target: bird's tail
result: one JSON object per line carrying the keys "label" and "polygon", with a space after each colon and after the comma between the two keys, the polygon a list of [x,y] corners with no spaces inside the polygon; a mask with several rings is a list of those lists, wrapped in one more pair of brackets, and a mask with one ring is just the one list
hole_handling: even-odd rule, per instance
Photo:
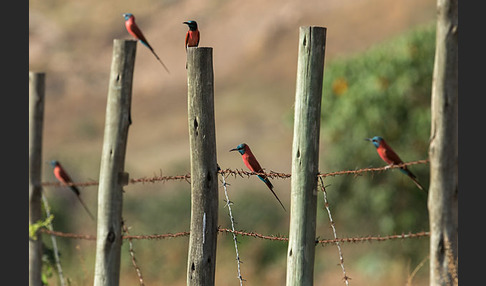
{"label": "bird's tail", "polygon": [[74,185],[70,185],[69,188],[77,195],[75,196],[79,196],[80,194],[79,189]]}
{"label": "bird's tail", "polygon": [[267,186],[273,194],[280,204],[285,211],[286,211],[286,209],[283,204],[278,197],[275,192],[274,192],[272,183],[270,182],[268,178],[262,176],[258,176]]}
{"label": "bird's tail", "polygon": [[419,189],[425,192],[427,192],[419,182],[415,175],[409,170],[406,168],[401,169],[399,170],[401,171],[411,178],[412,180]]}
{"label": "bird's tail", "polygon": [[427,193],[427,192],[423,187],[418,181],[416,178],[412,178],[411,176],[411,178],[418,188],[423,191]]}
{"label": "bird's tail", "polygon": [[80,202],[86,211],[93,221],[96,221],[94,216],[93,215],[89,210],[84,202],[79,195],[77,197]]}
{"label": "bird's tail", "polygon": [[169,70],[159,57],[151,47],[149,47],[149,48],[156,58],[162,65],[166,71],[170,74],[170,71]]}

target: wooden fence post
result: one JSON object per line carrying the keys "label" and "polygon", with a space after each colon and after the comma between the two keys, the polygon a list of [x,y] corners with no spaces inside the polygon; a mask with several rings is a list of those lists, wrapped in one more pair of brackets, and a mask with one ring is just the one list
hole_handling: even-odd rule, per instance
{"label": "wooden fence post", "polygon": [[215,276],[216,254],[218,227],[218,188],[214,109],[214,85],[212,55],[212,48],[187,48],[188,76],[188,116],[191,157],[191,215],[187,278],[187,285],[214,285]]}
{"label": "wooden fence post", "polygon": [[430,285],[457,285],[458,241],[458,123],[458,0],[437,0],[437,11],[436,48],[432,90],[431,109],[431,137],[429,150],[430,168],[430,182],[428,202],[430,233]]}
{"label": "wooden fence post", "polygon": [[294,126],[294,133],[292,151],[291,203],[291,211],[287,260],[287,270],[286,285],[313,285],[313,275],[316,239],[317,180],[319,156],[320,119],[324,63],[326,35],[327,29],[322,27],[311,27],[307,26],[300,28],[295,107]]}
{"label": "wooden fence post", "polygon": [[[34,224],[42,218],[41,200],[42,196],[41,176],[42,156],[42,138],[44,115],[45,89],[45,73],[41,73],[29,72],[29,223]],[[41,274],[42,266],[42,241],[39,234],[36,240],[29,238],[29,286],[42,286]]]}
{"label": "wooden fence post", "polygon": [[100,169],[98,196],[98,217],[94,286],[103,286],[119,285],[120,261],[122,238],[122,218],[123,186],[128,183],[128,174],[124,172],[125,155],[130,117],[132,84],[136,50],[136,41],[115,39],[114,43],[106,111],[104,137]]}

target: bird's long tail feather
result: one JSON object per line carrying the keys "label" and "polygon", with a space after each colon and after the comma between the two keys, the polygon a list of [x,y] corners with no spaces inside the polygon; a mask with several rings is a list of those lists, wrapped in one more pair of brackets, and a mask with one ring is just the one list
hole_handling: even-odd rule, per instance
{"label": "bird's long tail feather", "polygon": [[72,185],[68,187],[77,195],[75,196],[79,196],[80,193],[78,188],[76,186]]}
{"label": "bird's long tail feather", "polygon": [[95,220],[95,219],[93,215],[89,210],[84,202],[79,195],[77,197],[80,202],[89,215],[94,222]]}
{"label": "bird's long tail feather", "polygon": [[412,180],[419,189],[425,192],[427,192],[423,187],[418,181],[418,180],[414,174],[409,170],[406,168],[400,169],[401,173],[402,172],[412,179]]}
{"label": "bird's long tail feather", "polygon": [[162,65],[169,74],[170,74],[170,71],[169,70],[159,57],[151,47],[149,47],[149,48],[156,58]]}
{"label": "bird's long tail feather", "polygon": [[427,192],[423,187],[418,181],[416,178],[410,177],[419,189],[425,192]]}
{"label": "bird's long tail feather", "polygon": [[280,204],[285,211],[286,211],[286,209],[283,204],[280,200],[276,194],[273,189],[273,185],[271,183],[268,179],[269,178],[258,176],[267,186],[273,194]]}

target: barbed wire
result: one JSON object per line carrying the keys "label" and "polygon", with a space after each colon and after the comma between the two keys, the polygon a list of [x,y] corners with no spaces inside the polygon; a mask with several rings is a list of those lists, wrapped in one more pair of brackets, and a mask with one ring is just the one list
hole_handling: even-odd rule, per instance
{"label": "barbed wire", "polygon": [[315,241],[317,244],[321,244],[323,246],[327,244],[333,244],[337,242],[347,243],[370,242],[380,242],[389,240],[400,239],[404,239],[421,238],[430,236],[430,232],[421,231],[423,232],[413,233],[410,232],[406,234],[405,233],[392,235],[380,236],[355,237],[347,238],[328,239]]}
{"label": "barbed wire", "polygon": [[226,201],[225,207],[229,208],[228,209],[228,214],[230,218],[231,226],[231,228],[233,232],[233,238],[236,255],[237,267],[238,278],[241,286],[243,285],[243,281],[247,281],[242,277],[241,272],[241,264],[242,262],[240,258],[238,247],[238,243],[236,235],[234,232],[235,228],[235,220],[233,215],[231,206],[233,203],[229,198],[227,190],[228,183],[227,185],[224,174],[221,175],[222,179],[222,184],[224,191],[225,196],[226,198],[225,203]]}
{"label": "barbed wire", "polygon": [[[61,286],[65,286],[66,284],[64,276],[62,267],[59,256],[59,250],[57,243],[56,236],[52,235],[51,236],[51,241],[53,250],[53,254],[55,262],[57,268],[57,272],[59,277],[60,282],[59,280]],[[51,208],[45,195],[46,194],[42,194],[42,199],[46,216],[47,218],[51,217]],[[46,227],[50,230],[53,230],[52,220],[51,222],[50,220]]]}
{"label": "barbed wire", "polygon": [[[430,232],[422,231],[421,232],[413,233],[412,232],[399,234],[387,235],[383,236],[379,235],[372,236],[326,239],[316,239],[315,243],[324,246],[328,244],[345,243],[376,242],[400,239],[410,239],[428,237],[430,236]],[[227,233],[274,241],[288,242],[289,238],[281,235],[265,235],[254,232],[249,232],[233,230],[225,228],[218,228],[219,233]],[[190,232],[169,233],[165,234],[141,235],[123,235],[122,239],[156,240],[172,238],[185,237],[190,235]],[[58,231],[52,231],[42,227],[39,232],[65,238],[88,240],[96,240],[96,235],[92,235],[69,233]]]}
{"label": "barbed wire", "polygon": [[328,173],[322,174],[318,174],[319,177],[325,177],[341,175],[360,175],[366,173],[376,172],[380,172],[392,169],[400,168],[413,165],[421,164],[425,164],[429,163],[429,159],[424,159],[422,160],[412,161],[394,165],[389,165],[382,167],[375,167],[365,168],[354,170],[339,171]]}
{"label": "barbed wire", "polygon": [[[400,168],[413,165],[429,163],[429,159],[425,159],[421,160],[413,161],[395,165],[389,165],[381,167],[372,167],[353,170],[345,170],[326,173],[318,173],[316,177],[332,177],[342,175],[353,175],[358,176],[367,173],[381,172],[392,169]],[[248,177],[257,175],[266,176],[270,178],[287,179],[291,177],[291,174],[271,171],[269,173],[263,172],[263,173],[234,169],[224,169],[217,172],[228,177],[228,176],[241,177]],[[153,183],[171,181],[184,181],[190,182],[191,174],[184,174],[186,175],[164,176],[145,177],[129,180],[127,184],[148,183]],[[76,186],[83,187],[96,186],[100,183],[96,181],[89,181],[85,182],[68,183],[67,186]],[[42,182],[41,185],[47,187],[47,186],[60,187],[64,185],[59,182]]]}
{"label": "barbed wire", "polygon": [[[135,256],[135,253],[132,241],[133,240],[129,238],[128,240],[129,246],[129,253],[131,257],[132,264],[137,274],[137,276],[139,280],[140,286],[145,286],[143,276],[140,268],[137,263]],[[122,224],[123,232],[129,235],[129,227],[126,225],[124,220],[122,218]]]}
{"label": "barbed wire", "polygon": [[[334,221],[332,217],[327,196],[326,186],[324,183],[323,177],[319,177],[320,185],[323,194],[324,202],[324,206],[327,211],[331,227],[333,232],[334,238],[334,240],[338,238],[336,229]],[[343,276],[346,286],[348,286],[350,278],[347,276],[344,264],[344,258],[342,252],[341,245],[340,247],[340,242],[336,242],[336,247],[337,247],[340,260],[340,265],[344,276]]]}
{"label": "barbed wire", "polygon": [[[320,180],[322,190],[324,194],[325,206],[327,210],[334,236],[333,239],[316,239],[315,243],[324,246],[328,244],[335,244],[338,248],[340,263],[343,272],[345,284],[348,285],[349,278],[346,273],[344,266],[344,261],[340,243],[347,243],[370,242],[378,242],[399,239],[408,239],[426,237],[430,236],[429,232],[408,233],[380,236],[338,238],[336,232],[326,197],[326,193],[323,178],[344,175],[351,175],[358,176],[367,173],[380,172],[412,165],[421,164],[425,164],[430,161],[427,159],[423,160],[413,161],[395,165],[389,165],[381,167],[374,167],[340,171],[325,173],[318,173],[316,177]],[[231,202],[227,195],[226,188],[227,184],[225,180],[228,176],[241,177],[248,177],[256,175],[261,175],[276,179],[288,179],[292,174],[274,172],[274,171],[260,173],[248,171],[227,169],[223,170],[219,169],[218,172],[222,177],[222,181],[226,196],[226,206],[228,206],[232,229],[222,228],[218,227],[218,232],[223,234],[228,233],[232,235],[235,245],[236,256],[238,271],[238,278],[241,286],[245,280],[242,278],[240,266],[241,261],[238,252],[236,235],[245,236],[267,240],[276,241],[288,242],[290,238],[280,235],[265,235],[254,232],[239,231],[234,229],[234,219],[231,213]],[[136,261],[132,240],[148,240],[186,237],[190,235],[190,232],[186,232],[146,235],[130,235],[127,226],[123,225],[124,234],[121,239],[128,240],[129,246],[129,251],[133,265],[137,273],[140,285],[144,286],[144,281],[141,270]],[[165,182],[170,181],[185,181],[190,183],[191,173],[186,175],[145,177],[136,179],[130,179],[127,184]],[[97,236],[81,234],[67,233],[45,228],[42,228],[38,231],[54,236],[74,239],[95,240]],[[67,184],[70,186],[97,186],[99,183],[95,181],[73,183]],[[58,182],[42,182],[41,186],[66,186]]]}

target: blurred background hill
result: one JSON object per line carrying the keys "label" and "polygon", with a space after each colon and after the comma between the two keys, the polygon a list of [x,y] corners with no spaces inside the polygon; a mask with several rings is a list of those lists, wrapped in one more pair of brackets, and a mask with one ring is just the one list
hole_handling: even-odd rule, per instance
{"label": "blurred background hill", "polygon": [[[67,1],[29,1],[29,70],[47,72],[43,151],[43,160],[60,160],[76,181],[98,180],[103,134],[107,92],[113,38],[129,38],[121,13],[133,12],[140,28],[172,73],[168,75],[145,46],[138,45],[132,96],[132,124],[129,130],[126,169],[131,178],[186,174],[190,171],[184,38],[188,27],[181,22],[192,19],[198,21],[201,34],[200,46],[213,46],[215,81],[215,108],[218,161],[222,168],[244,169],[240,156],[227,151],[244,142],[249,144],[265,170],[290,173],[293,118],[299,25],[316,25],[328,27],[323,91],[320,171],[324,172],[384,165],[371,144],[362,139],[381,134],[406,162],[427,158],[431,75],[434,47],[435,1],[404,0],[248,1]],[[426,230],[427,224],[425,196],[399,172],[388,172],[370,177],[338,177],[327,180],[330,200],[339,236],[362,236]],[[127,186],[124,201],[124,216],[133,234],[143,234],[188,231],[190,214],[189,187],[187,183],[168,182]],[[360,245],[343,245],[348,273],[358,285],[400,285],[426,255],[427,240],[375,243],[363,249]],[[288,214],[282,211],[271,195],[258,180],[228,178],[238,229],[270,234],[288,234]],[[136,241],[135,246],[139,263],[148,285],[185,285],[187,238],[162,241]],[[241,238],[240,253],[244,262],[242,272],[249,285],[281,285],[285,282],[286,244]],[[97,226],[85,216],[70,193],[58,188],[46,188],[46,192],[53,205],[56,229],[95,235]],[[62,240],[62,258],[73,285],[91,284],[94,267],[94,242]],[[219,285],[232,285],[237,283],[232,241],[229,236],[221,235],[218,246],[217,280]],[[342,284],[336,248],[331,245],[317,251],[315,276],[333,286]],[[134,285],[137,280],[124,244],[121,285]],[[331,237],[328,220],[320,198],[318,236]],[[290,180],[275,180],[276,191],[285,205],[289,206]],[[83,196],[93,210],[96,206],[96,187],[84,188]],[[428,167],[416,166],[411,168],[428,189]],[[220,226],[227,227],[229,222],[221,199]],[[43,175],[45,181],[54,181],[50,165],[44,164]]]}

